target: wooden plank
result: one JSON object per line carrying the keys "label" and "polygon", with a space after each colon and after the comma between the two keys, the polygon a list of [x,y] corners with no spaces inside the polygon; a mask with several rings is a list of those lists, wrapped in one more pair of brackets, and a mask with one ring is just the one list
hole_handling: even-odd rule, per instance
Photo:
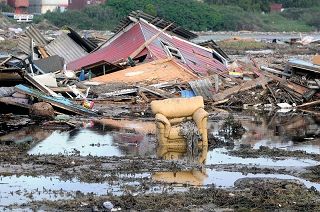
{"label": "wooden plank", "polygon": [[6,63],[12,59],[12,56],[9,56],[9,57],[5,59],[5,60],[0,63],[0,66],[4,65]]}
{"label": "wooden plank", "polygon": [[18,106],[23,108],[30,109],[31,105],[27,104],[22,103],[24,102],[19,101],[19,98],[9,97],[1,97],[0,100],[0,102],[5,103],[3,104]]}
{"label": "wooden plank", "polygon": [[47,94],[49,94],[54,97],[58,97],[59,95],[54,92],[50,89],[37,80],[32,77],[31,75],[26,72],[24,73],[23,74],[23,78],[27,80],[30,83],[41,91]]}
{"label": "wooden plank", "polygon": [[156,34],[148,40],[144,42],[141,46],[134,51],[129,57],[133,59],[134,58],[138,55],[150,44],[160,35],[168,29],[173,23],[170,24],[162,30]]}
{"label": "wooden plank", "polygon": [[174,96],[172,95],[167,93],[157,88],[147,87],[149,88],[145,87],[138,86],[139,89],[143,91],[147,91],[161,97],[166,98],[170,98]]}
{"label": "wooden plank", "polygon": [[48,58],[49,56],[44,47],[39,46],[38,49],[43,59],[44,58]]}
{"label": "wooden plank", "polygon": [[68,99],[67,99],[63,97],[54,97],[47,95],[42,92],[27,87],[23,85],[19,85],[15,87],[16,91],[39,99],[40,100],[47,102],[59,108],[75,113],[80,115],[91,116],[96,116],[98,115],[94,112],[74,103]]}
{"label": "wooden plank", "polygon": [[313,106],[320,105],[320,100],[318,100],[316,101],[310,102],[300,105],[297,106],[297,108],[300,108]]}
{"label": "wooden plank", "polygon": [[[50,88],[51,90],[58,93],[62,93],[71,92],[71,90],[67,87],[58,87],[54,88]],[[86,92],[86,89],[79,89],[78,87],[78,90],[82,92]]]}
{"label": "wooden plank", "polygon": [[267,82],[265,80],[263,76],[260,77],[250,81],[244,82],[243,84],[236,86],[233,87],[225,90],[217,94],[213,95],[213,100],[216,101],[220,101],[225,99],[229,96],[233,94],[235,94],[239,92],[248,90],[253,88],[257,86],[257,85],[261,85],[263,84],[265,86]]}

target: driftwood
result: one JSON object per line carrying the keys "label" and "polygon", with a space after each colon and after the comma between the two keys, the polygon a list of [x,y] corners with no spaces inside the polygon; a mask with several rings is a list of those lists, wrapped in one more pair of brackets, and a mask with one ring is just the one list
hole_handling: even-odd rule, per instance
{"label": "driftwood", "polygon": [[297,108],[301,108],[313,106],[320,105],[320,100],[318,100],[316,101],[310,102],[302,104],[297,106]]}

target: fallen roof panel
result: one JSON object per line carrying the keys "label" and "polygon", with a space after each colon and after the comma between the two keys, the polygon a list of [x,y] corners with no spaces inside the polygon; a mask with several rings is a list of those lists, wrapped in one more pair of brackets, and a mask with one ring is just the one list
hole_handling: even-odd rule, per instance
{"label": "fallen roof panel", "polygon": [[64,60],[63,58],[57,55],[54,55],[49,57],[37,60],[34,60],[33,63],[45,73],[50,73],[55,72],[61,70],[63,70]]}
{"label": "fallen roof panel", "polygon": [[207,79],[203,79],[192,81],[190,81],[189,84],[193,91],[197,96],[201,96],[206,100],[212,100],[213,98],[213,91],[214,89],[210,80],[206,78]]}
{"label": "fallen roof panel", "polygon": [[28,37],[20,37],[18,41],[18,45],[17,48],[23,52],[27,54],[30,54],[31,52],[31,39]]}
{"label": "fallen roof panel", "polygon": [[49,55],[54,56],[52,55],[57,55],[65,59],[65,62],[68,63],[72,61],[76,60],[87,55],[88,53],[70,38],[67,34],[63,33],[53,41],[47,45],[46,44],[45,49]]}
{"label": "fallen roof panel", "polygon": [[320,66],[318,65],[313,64],[310,62],[302,60],[296,59],[291,59],[288,61],[288,65],[292,67],[301,69],[314,72],[316,73],[320,73]]}
{"label": "fallen roof panel", "polygon": [[25,34],[31,39],[33,39],[36,45],[44,46],[48,44],[49,43],[44,37],[39,30],[32,25],[25,31]]}
{"label": "fallen roof panel", "polygon": [[23,85],[18,85],[14,88],[19,92],[28,95],[38,98],[38,99],[49,103],[55,106],[68,111],[78,114],[88,116],[98,116],[95,112],[88,110],[81,106],[76,104],[69,100],[63,97],[55,97],[49,96],[37,90],[27,87]]}
{"label": "fallen roof panel", "polygon": [[180,82],[185,82],[199,78],[189,71],[183,68],[177,64],[171,59],[162,59],[164,60],[159,60],[147,63],[132,67],[112,73],[91,79],[93,80],[90,81],[107,83],[110,82],[119,82],[135,84],[137,83],[152,84],[171,81],[176,80]]}
{"label": "fallen roof panel", "polygon": [[68,64],[68,69],[73,70],[78,70],[84,67],[90,66],[90,65],[103,62],[103,61],[111,63],[119,62],[122,58],[126,60],[129,55],[136,50],[139,46],[145,42],[144,37],[141,31],[140,25],[136,24],[127,32],[122,34],[106,47],[100,49],[82,58],[80,58]]}

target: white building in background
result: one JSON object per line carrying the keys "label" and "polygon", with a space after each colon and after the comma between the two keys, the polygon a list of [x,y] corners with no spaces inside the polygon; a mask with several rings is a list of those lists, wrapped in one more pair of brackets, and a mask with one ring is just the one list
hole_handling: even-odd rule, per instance
{"label": "white building in background", "polygon": [[60,10],[63,11],[68,7],[68,0],[29,0],[29,12],[32,13],[40,13],[42,14],[47,12],[48,11]]}

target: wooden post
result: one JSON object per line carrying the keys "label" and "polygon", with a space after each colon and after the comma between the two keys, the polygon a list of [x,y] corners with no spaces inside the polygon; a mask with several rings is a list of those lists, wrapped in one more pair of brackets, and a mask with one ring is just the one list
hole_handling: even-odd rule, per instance
{"label": "wooden post", "polygon": [[214,76],[215,82],[215,92],[218,93],[219,89],[219,77],[216,73]]}

